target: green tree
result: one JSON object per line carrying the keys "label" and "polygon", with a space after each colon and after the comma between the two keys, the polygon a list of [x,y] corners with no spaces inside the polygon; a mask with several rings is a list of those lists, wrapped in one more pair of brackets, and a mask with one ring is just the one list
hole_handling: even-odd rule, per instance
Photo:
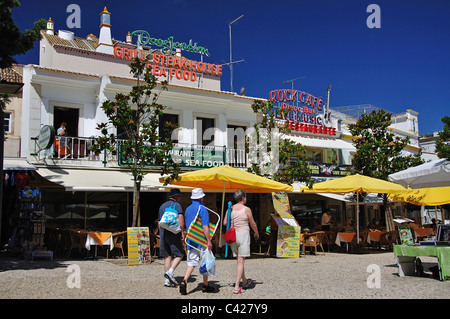
{"label": "green tree", "polygon": [[[19,0],[2,0],[0,3],[0,66],[1,69],[12,67],[12,64],[17,63],[14,56],[25,53],[34,47],[34,42],[42,38],[40,31],[46,27],[46,20],[41,19],[34,23],[33,29],[26,30],[23,34],[12,19],[12,10],[21,6]],[[0,91],[0,106],[3,111],[9,101],[10,95]]]}
{"label": "green tree", "polygon": [[409,167],[420,165],[424,162],[421,157],[421,152],[413,155],[404,156],[401,151],[409,145],[409,137],[401,138],[392,133],[389,128],[392,122],[391,118],[393,114],[380,110],[361,115],[356,124],[350,124],[349,129],[351,133],[356,139],[354,142],[356,148],[356,152],[353,158],[353,164],[352,173],[356,173],[384,180],[388,180],[388,175],[405,169]]}
{"label": "green tree", "polygon": [[[130,65],[130,72],[137,79],[137,83],[132,88],[129,94],[117,93],[114,101],[107,100],[101,106],[109,120],[96,126],[103,136],[97,138],[91,149],[97,153],[107,150],[113,153],[117,153],[118,141],[116,135],[109,132],[111,127],[125,131],[125,140],[120,142],[120,155],[134,176],[133,216],[132,227],[140,226],[140,220],[139,203],[142,178],[148,173],[148,165],[159,167],[161,175],[170,174],[168,183],[179,175],[181,170],[178,164],[174,162],[169,152],[173,147],[173,141],[169,138],[162,140],[158,133],[160,119],[166,106],[156,103],[162,90],[167,90],[167,82],[157,83],[156,78],[150,73],[146,67],[147,62],[135,58]],[[166,123],[167,130],[172,130],[177,127],[170,123]],[[160,87],[160,92],[155,92],[158,87]]]}
{"label": "green tree", "polygon": [[438,155],[439,158],[445,158],[450,161],[450,117],[446,116],[441,118],[441,120],[444,124],[443,130],[437,134],[439,134],[438,140],[437,138],[436,142],[436,151]]}
{"label": "green tree", "polygon": [[6,68],[17,62],[14,58],[15,55],[24,54],[34,47],[34,42],[42,38],[40,31],[46,28],[46,20],[41,19],[34,23],[33,29],[26,30],[23,34],[19,29],[12,19],[12,10],[21,6],[19,0],[2,0],[0,3],[0,35],[2,44],[0,47],[0,68]]}
{"label": "green tree", "polygon": [[[281,133],[286,133],[290,131],[287,121],[280,121],[276,118],[283,118],[288,111],[273,107],[273,101],[254,100],[252,107],[253,111],[261,116],[261,120],[254,124],[254,136],[252,141],[247,141],[247,148],[250,150],[253,143],[260,145],[264,143],[263,152],[256,150],[256,156],[250,152],[249,158],[253,158],[249,171],[258,175],[264,176],[286,184],[291,184],[295,182],[304,182],[310,187],[313,183],[307,161],[302,160],[307,152],[304,147],[287,138],[282,137]],[[266,152],[271,152],[272,156],[276,156],[279,158],[270,158],[267,160],[262,160]]]}

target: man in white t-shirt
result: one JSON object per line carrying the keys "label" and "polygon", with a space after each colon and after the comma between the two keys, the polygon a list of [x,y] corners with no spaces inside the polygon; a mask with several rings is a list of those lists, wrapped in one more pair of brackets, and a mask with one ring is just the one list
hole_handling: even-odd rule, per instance
{"label": "man in white t-shirt", "polygon": [[322,216],[321,227],[323,231],[327,231],[330,230],[332,221],[332,213],[330,209],[328,207],[324,212]]}

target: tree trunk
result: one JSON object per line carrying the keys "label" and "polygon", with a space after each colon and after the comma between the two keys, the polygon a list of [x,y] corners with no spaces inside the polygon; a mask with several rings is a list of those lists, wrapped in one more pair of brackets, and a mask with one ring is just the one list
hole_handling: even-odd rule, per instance
{"label": "tree trunk", "polygon": [[140,227],[140,189],[141,183],[135,179],[134,183],[133,198],[133,216],[132,227]]}

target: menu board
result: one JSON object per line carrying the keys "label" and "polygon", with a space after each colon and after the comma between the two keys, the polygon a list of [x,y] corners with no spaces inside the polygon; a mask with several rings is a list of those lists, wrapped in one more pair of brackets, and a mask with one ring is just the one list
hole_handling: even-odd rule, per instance
{"label": "menu board", "polygon": [[287,194],[284,192],[274,192],[276,193],[272,193],[273,204],[276,212],[283,218],[293,219],[293,217],[290,212],[290,208],[289,201]]}
{"label": "menu board", "polygon": [[300,226],[280,225],[278,227],[277,246],[277,250],[276,257],[293,258],[299,258],[300,248]]}
{"label": "menu board", "polygon": [[128,227],[127,230],[128,254],[128,265],[137,265],[141,264],[150,263],[151,261],[150,245],[149,228],[147,227]]}
{"label": "menu board", "polygon": [[291,214],[289,202],[287,194],[283,192],[272,193],[273,203],[275,210],[280,217],[274,217],[271,226],[271,238],[276,238],[276,257],[293,258],[299,258],[300,250],[300,227],[295,219]]}
{"label": "menu board", "polygon": [[405,226],[399,226],[398,228],[400,240],[402,245],[413,245],[414,243],[410,227],[407,225]]}

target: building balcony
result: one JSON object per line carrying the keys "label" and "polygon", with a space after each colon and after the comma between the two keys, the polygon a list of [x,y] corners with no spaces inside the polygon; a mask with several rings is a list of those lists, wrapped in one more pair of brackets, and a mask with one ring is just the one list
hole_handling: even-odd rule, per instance
{"label": "building balcony", "polygon": [[[36,163],[59,166],[103,167],[115,168],[126,167],[127,163],[120,154],[121,145],[126,140],[117,140],[117,150],[116,155],[109,151],[105,151],[97,155],[90,149],[94,142],[95,138],[91,137],[65,137],[57,136],[51,148],[47,150],[39,150],[37,144],[37,139],[35,139],[35,151],[32,155],[36,156]],[[248,156],[243,149],[238,149],[228,148],[224,146],[207,146],[191,144],[176,143],[171,151],[171,155],[180,162],[181,167],[186,169],[207,168],[215,166],[227,165],[238,168],[247,168]],[[153,166],[149,165],[150,169]]]}

